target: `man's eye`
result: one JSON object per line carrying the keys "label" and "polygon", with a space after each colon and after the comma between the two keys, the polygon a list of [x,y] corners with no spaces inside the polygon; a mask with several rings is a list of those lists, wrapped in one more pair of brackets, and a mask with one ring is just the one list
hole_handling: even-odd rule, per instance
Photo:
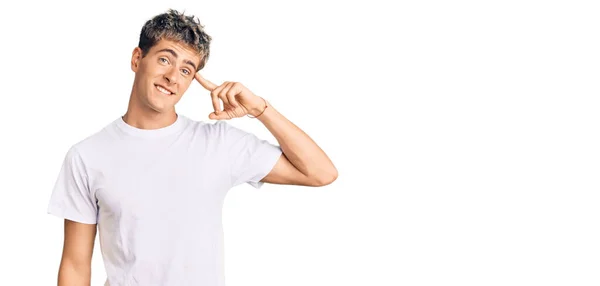
{"label": "man's eye", "polygon": [[159,58],[160,61],[164,63],[168,63],[168,60],[165,58]]}
{"label": "man's eye", "polygon": [[190,71],[186,69],[183,70],[186,75],[189,75],[190,73]]}

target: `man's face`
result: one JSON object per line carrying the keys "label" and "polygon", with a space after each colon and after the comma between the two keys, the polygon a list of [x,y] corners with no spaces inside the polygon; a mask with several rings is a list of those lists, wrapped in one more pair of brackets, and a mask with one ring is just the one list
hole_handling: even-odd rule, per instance
{"label": "man's face", "polygon": [[143,107],[147,107],[157,112],[162,113],[171,111],[194,79],[194,75],[200,62],[200,56],[196,52],[186,45],[173,41],[163,39],[151,48],[143,59],[141,48],[136,47],[133,52],[131,66],[132,64],[132,70],[136,73],[133,90],[135,99]]}

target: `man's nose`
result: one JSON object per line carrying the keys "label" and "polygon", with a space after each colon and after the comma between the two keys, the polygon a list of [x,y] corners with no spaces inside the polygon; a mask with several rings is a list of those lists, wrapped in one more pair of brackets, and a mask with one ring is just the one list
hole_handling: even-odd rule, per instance
{"label": "man's nose", "polygon": [[178,74],[177,73],[177,69],[175,68],[169,68],[164,75],[165,79],[170,83],[176,83]]}

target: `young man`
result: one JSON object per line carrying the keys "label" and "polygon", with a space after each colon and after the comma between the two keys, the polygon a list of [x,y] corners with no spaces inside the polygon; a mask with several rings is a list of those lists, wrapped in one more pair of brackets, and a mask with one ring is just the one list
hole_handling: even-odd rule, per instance
{"label": "young man", "polygon": [[[203,68],[208,58],[211,38],[203,31],[203,27],[194,16],[186,16],[173,9],[146,22],[141,32],[139,44],[133,51],[131,67],[135,75],[127,112],[98,132],[73,145],[67,153],[51,196],[48,212],[65,219],[63,252],[58,275],[58,285],[90,285],[91,259],[97,229],[107,276],[106,285],[116,286],[127,285],[196,285],[211,286],[224,285],[221,211],[225,195],[230,188],[246,182],[258,189],[264,183],[324,186],[336,180],[337,170],[324,152],[301,130],[283,116],[265,100],[237,82],[226,82],[218,86],[196,73]],[[211,93],[214,110],[208,117],[219,121],[212,123],[192,120],[175,112],[175,106],[194,79]],[[250,116],[263,123],[278,141],[279,147],[219,120]]]}

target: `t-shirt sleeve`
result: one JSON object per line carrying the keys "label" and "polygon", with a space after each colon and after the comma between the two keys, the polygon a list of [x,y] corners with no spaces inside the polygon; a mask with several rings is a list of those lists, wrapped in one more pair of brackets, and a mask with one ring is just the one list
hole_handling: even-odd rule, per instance
{"label": "t-shirt sleeve", "polygon": [[49,204],[47,209],[47,213],[63,218],[86,224],[97,224],[97,215],[98,209],[97,202],[89,187],[89,181],[83,161],[75,146],[70,148],[65,157],[60,171],[52,192]]}
{"label": "t-shirt sleeve", "polygon": [[225,141],[228,148],[228,157],[230,164],[232,187],[246,182],[258,190],[264,183],[260,181],[271,171],[282,154],[282,149],[278,146],[270,143],[266,140],[259,138],[255,135],[225,123],[226,135]]}

